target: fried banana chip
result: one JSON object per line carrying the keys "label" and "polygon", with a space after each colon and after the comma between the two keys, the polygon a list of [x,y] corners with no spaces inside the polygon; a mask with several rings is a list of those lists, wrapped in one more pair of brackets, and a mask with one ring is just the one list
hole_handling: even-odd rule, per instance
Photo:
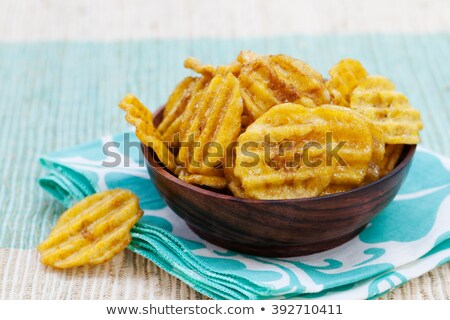
{"label": "fried banana chip", "polygon": [[350,96],[352,92],[367,75],[368,73],[359,61],[352,59],[343,59],[331,68],[329,72],[330,78],[327,82],[327,87],[332,97],[333,104],[341,106],[349,106]]}
{"label": "fried banana chip", "polygon": [[[165,106],[163,117],[167,117],[171,110],[178,107],[181,104],[185,104],[187,99],[189,99],[190,95],[190,89],[195,82],[199,78],[190,77],[186,77],[179,83],[177,85],[169,97]],[[157,129],[160,131],[165,131],[165,129],[161,130]]]}
{"label": "fried banana chip", "polygon": [[335,190],[349,190],[359,186],[363,181],[368,171],[369,163],[372,157],[373,146],[372,135],[366,121],[362,116],[348,108],[331,105],[325,105],[311,110],[311,112],[325,120],[329,124],[331,137],[327,140],[327,153],[329,158],[334,155],[332,161],[336,163],[330,185],[324,190],[324,194],[328,193],[330,189]]}
{"label": "fried banana chip", "polygon": [[234,174],[234,167],[230,167],[232,168],[224,168],[224,174],[227,181],[227,185],[228,189],[232,192],[234,196],[241,198],[246,198],[244,188],[243,190],[241,182]]}
{"label": "fried banana chip", "polygon": [[219,74],[225,76],[229,73],[235,74],[236,78],[239,74],[243,65],[260,56],[251,51],[247,50],[242,50],[239,54],[236,60],[228,65],[220,65],[216,67],[212,65],[208,64],[202,64],[198,59],[191,57],[187,58],[184,63],[185,68],[190,69],[194,71],[207,77],[213,77]]}
{"label": "fried banana chip", "polygon": [[129,94],[119,103],[119,107],[126,112],[126,120],[136,128],[136,135],[143,144],[153,149],[159,159],[170,171],[175,172],[177,168],[174,155],[169,149],[167,143],[163,143],[160,135],[156,128],[154,127],[152,113],[133,95]]}
{"label": "fried banana chip", "polygon": [[234,196],[241,198],[246,198],[245,193],[242,187],[241,182],[234,174],[235,163],[236,157],[236,148],[234,147],[227,150],[227,158],[223,169],[225,178],[227,182],[227,188],[232,192]]}
{"label": "fried banana chip", "polygon": [[128,94],[119,104],[119,108],[127,112],[125,117],[128,123],[132,124],[134,126],[140,125],[144,127],[149,133],[155,135],[158,139],[160,136],[156,129],[153,125],[153,116],[151,112],[132,94]]}
{"label": "fried banana chip", "polygon": [[243,65],[247,63],[260,57],[262,56],[254,52],[249,50],[241,50],[236,60]]}
{"label": "fried banana chip", "polygon": [[383,90],[379,91],[373,90],[363,90],[355,89],[355,93],[351,97],[350,107],[371,120],[374,125],[382,131],[387,144],[416,144],[420,142],[419,132],[423,127],[421,119],[420,112],[411,107],[408,100],[405,95],[395,91]]}
{"label": "fried banana chip", "polygon": [[220,74],[224,76],[230,73],[235,74],[233,75],[238,75],[242,66],[242,65],[239,61],[235,61],[228,65],[220,65],[216,67],[209,64],[202,64],[197,58],[190,57],[185,60],[184,65],[185,68],[190,69],[194,71],[207,77],[213,77]]}
{"label": "fried banana chip", "polygon": [[385,77],[381,76],[376,76],[368,75],[367,77],[360,81],[356,88],[355,87],[351,95],[356,94],[363,92],[372,91],[393,91],[395,90],[395,86],[390,80]]}
{"label": "fried banana chip", "polygon": [[325,196],[334,194],[344,192],[351,190],[356,187],[349,185],[343,185],[329,184],[320,195],[321,196]]}
{"label": "fried banana chip", "polygon": [[380,177],[384,176],[394,169],[402,153],[404,146],[405,145],[397,144],[387,144],[385,148],[386,148],[385,154],[381,163],[380,168]]}
{"label": "fried banana chip", "polygon": [[76,267],[84,265],[96,265],[107,261],[126,248],[131,241],[130,230],[141,217],[143,213],[139,206],[139,198],[130,191],[122,189],[115,189],[97,193],[84,199],[62,214],[57,223],[46,240],[41,243],[38,247],[41,257],[41,262],[46,265],[61,269]]}
{"label": "fried banana chip", "polygon": [[226,187],[227,185],[227,181],[225,177],[217,176],[211,176],[200,174],[192,174],[182,170],[179,175],[179,179],[187,183],[197,185],[210,187],[216,189],[222,189]]}
{"label": "fried banana chip", "polygon": [[385,147],[384,136],[382,132],[372,124],[367,121],[366,125],[368,126],[372,136],[372,155],[368,165],[368,170],[363,182],[363,184],[367,184],[371,182],[375,181],[379,179],[381,174],[381,169],[385,153]]}
{"label": "fried banana chip", "polygon": [[182,122],[180,129],[180,137],[183,144],[180,148],[178,155],[179,162],[186,171],[191,174],[198,174],[202,175],[223,177],[223,173],[222,164],[226,154],[227,149],[237,138],[241,129],[241,120],[243,104],[239,88],[239,83],[236,77],[231,73],[225,76],[217,75],[212,79],[207,88],[194,97],[189,103],[183,115]]}
{"label": "fried banana chip", "polygon": [[326,104],[330,102],[330,97],[322,76],[307,64],[301,61],[285,55],[270,55],[257,57],[251,60],[242,67],[239,77],[242,95],[245,105],[244,113],[249,116],[254,120],[258,118],[265,112],[275,105],[288,102],[305,103],[304,97],[309,99],[308,107],[312,105],[311,102],[316,105]]}
{"label": "fried banana chip", "polygon": [[297,104],[288,103],[275,106],[265,113],[249,126],[245,132],[239,136],[235,162],[234,175],[240,182],[235,184],[239,188],[243,188],[236,193],[243,194],[247,197],[258,199],[287,199],[311,197],[319,195],[330,182],[333,174],[333,166],[326,166],[326,155],[324,146],[326,141],[326,134],[330,129],[328,123],[319,116],[312,113],[310,109]]}
{"label": "fried banana chip", "polygon": [[163,141],[171,143],[171,147],[178,148],[178,141],[175,135],[180,134],[180,130],[182,119],[182,115],[192,98],[207,86],[211,78],[207,77],[193,78],[188,77],[180,83],[170,97],[165,108],[163,119],[157,128]]}

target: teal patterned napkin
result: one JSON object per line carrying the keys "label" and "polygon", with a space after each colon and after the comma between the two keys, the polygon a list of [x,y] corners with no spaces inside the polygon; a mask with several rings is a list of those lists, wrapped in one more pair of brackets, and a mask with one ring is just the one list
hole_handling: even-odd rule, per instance
{"label": "teal patterned napkin", "polygon": [[132,231],[133,239],[129,249],[149,259],[165,270],[207,296],[218,299],[283,299],[290,298],[361,299],[374,298],[450,260],[450,159],[419,148],[414,158],[410,172],[402,188],[392,203],[370,223],[360,235],[337,248],[309,256],[281,259],[252,256],[233,252],[211,244],[195,235],[180,218],[169,209],[159,196],[147,173],[142,155],[137,145],[136,137],[131,132],[108,137],[93,142],[43,156],[40,161],[49,173],[38,181],[42,187],[67,207],[95,192],[118,187],[129,189],[138,195],[145,214]]}

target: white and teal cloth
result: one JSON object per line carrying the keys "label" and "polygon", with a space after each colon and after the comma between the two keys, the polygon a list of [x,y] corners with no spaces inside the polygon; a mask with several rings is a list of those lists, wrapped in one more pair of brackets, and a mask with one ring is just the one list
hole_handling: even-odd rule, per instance
{"label": "white and teal cloth", "polygon": [[[40,185],[53,196],[67,207],[95,192],[118,187],[129,189],[137,194],[145,214],[132,231],[133,239],[129,249],[149,259],[165,270],[207,296],[218,299],[287,299],[292,298],[361,299],[374,298],[450,260],[450,159],[419,148],[415,156],[407,179],[393,202],[374,219],[360,235],[337,248],[325,252],[303,257],[285,258],[266,258],[236,253],[211,244],[195,235],[179,217],[168,208],[158,194],[147,173],[142,155],[136,146],[130,147],[130,142],[137,142],[134,134],[124,133],[43,156],[40,163],[47,169],[47,175],[39,180]],[[121,158],[120,164],[116,166],[107,165]],[[106,143],[110,152],[106,155],[103,147]]]}

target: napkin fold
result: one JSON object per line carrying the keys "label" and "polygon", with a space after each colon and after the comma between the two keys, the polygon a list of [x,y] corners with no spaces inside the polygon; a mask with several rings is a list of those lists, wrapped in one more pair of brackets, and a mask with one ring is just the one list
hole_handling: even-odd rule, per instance
{"label": "napkin fold", "polygon": [[131,231],[132,241],[128,248],[152,261],[163,269],[209,297],[217,299],[362,299],[375,298],[412,279],[450,260],[450,159],[421,148],[416,153],[408,177],[395,199],[356,237],[339,247],[309,256],[286,258],[270,258],[247,255],[227,250],[209,243],[195,235],[180,218],[165,205],[147,174],[143,157],[133,133],[128,132],[112,136],[107,136],[93,142],[42,156],[40,162],[48,173],[38,181],[40,186],[67,207],[98,191],[120,187],[132,190],[139,196],[144,215]]}

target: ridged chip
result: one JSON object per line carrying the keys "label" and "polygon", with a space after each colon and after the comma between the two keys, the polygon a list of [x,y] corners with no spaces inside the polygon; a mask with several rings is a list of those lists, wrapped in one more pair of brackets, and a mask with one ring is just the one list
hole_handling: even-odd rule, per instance
{"label": "ridged chip", "polygon": [[241,181],[235,176],[234,172],[236,157],[236,148],[234,147],[227,150],[227,159],[224,166],[223,171],[224,169],[224,175],[226,179],[228,189],[232,192],[234,196],[241,198],[246,198],[245,193],[242,187]]}
{"label": "ridged chip", "polygon": [[362,80],[361,80],[357,86],[353,91],[352,94],[355,94],[368,91],[393,91],[395,90],[395,86],[388,78],[381,76],[373,75],[369,75]]}
{"label": "ridged chip", "polygon": [[[181,104],[185,104],[187,99],[189,99],[190,95],[190,89],[195,82],[198,78],[191,77],[187,77],[180,81],[176,86],[169,97],[165,106],[164,113],[163,112],[164,118],[167,117],[172,109],[177,107]],[[166,130],[161,130],[164,131]]]}
{"label": "ridged chip", "polygon": [[57,223],[46,240],[41,243],[38,247],[41,257],[41,262],[46,265],[61,269],[76,267],[84,265],[96,265],[105,262],[126,248],[131,241],[130,230],[141,217],[143,213],[139,206],[139,198],[129,190],[115,189],[97,193],[82,200],[62,214]]}
{"label": "ridged chip", "polygon": [[215,176],[199,174],[195,174],[189,173],[182,169],[178,176],[179,179],[187,183],[197,185],[210,187],[216,189],[222,189],[226,187],[227,185],[227,181],[225,177],[221,176]]}
{"label": "ridged chip", "polygon": [[368,73],[359,61],[352,59],[343,59],[331,68],[329,72],[330,78],[327,82],[327,87],[331,95],[333,104],[341,106],[349,106],[350,96],[352,92],[367,75]]}
{"label": "ridged chip", "polygon": [[385,149],[386,147],[386,150],[380,166],[380,177],[384,176],[394,169],[402,153],[404,146],[405,145],[397,144],[396,145],[390,144],[386,144]]}
{"label": "ridged chip", "polygon": [[[368,171],[370,161],[372,157],[373,146],[372,135],[366,121],[362,116],[348,108],[331,105],[325,105],[311,110],[311,112],[325,120],[329,126],[332,139],[327,141],[327,147],[329,151],[335,150],[340,158],[334,157],[333,160],[336,164],[330,184],[323,192],[323,194],[329,194],[331,190],[346,190],[352,189],[361,185]],[[333,154],[328,151],[329,158]]]}
{"label": "ridged chip", "polygon": [[262,56],[250,50],[241,50],[236,60],[243,65],[247,63],[260,57]]}
{"label": "ridged chip", "polygon": [[208,64],[203,64],[197,59],[193,57],[190,57],[185,60],[184,63],[185,68],[190,69],[202,75],[210,78],[215,76],[219,74],[225,76],[229,73],[233,73],[236,77],[240,75],[239,74],[243,65],[260,56],[255,53],[248,50],[242,50],[239,54],[235,61],[227,65],[223,65],[215,66]]}
{"label": "ridged chip", "polygon": [[207,77],[213,77],[217,75],[227,75],[229,72],[235,75],[239,75],[240,70],[242,65],[239,61],[235,61],[228,65],[220,65],[216,67],[209,64],[202,64],[197,58],[190,57],[185,60],[184,64],[185,68],[190,69],[194,71]]}
{"label": "ridged chip", "polygon": [[143,144],[153,149],[161,162],[172,172],[176,172],[177,168],[175,157],[168,147],[168,143],[163,142],[160,134],[153,124],[153,118],[151,113],[133,94],[129,94],[119,103],[119,107],[126,112],[126,120],[136,128],[136,135]]}
{"label": "ridged chip", "polygon": [[302,98],[308,98],[310,107],[312,102],[316,105],[326,104],[330,102],[330,97],[324,81],[321,75],[307,64],[301,61],[285,55],[271,55],[265,56],[255,57],[243,66],[240,72],[239,79],[241,86],[241,90],[245,105],[243,112],[254,120],[258,118],[265,112],[275,105],[288,102],[303,103]]}
{"label": "ridged chip", "polygon": [[178,160],[187,173],[200,175],[223,177],[223,172],[222,163],[225,156],[226,150],[237,138],[241,130],[241,120],[243,104],[239,89],[239,83],[237,79],[233,74],[230,73],[225,76],[217,75],[212,79],[208,86],[191,100],[183,114],[182,123],[180,129],[180,138],[184,145],[181,145],[178,156]]}
{"label": "ridged chip", "polygon": [[319,116],[312,113],[310,109],[297,104],[288,103],[275,106],[261,116],[239,136],[235,163],[234,176],[240,181],[238,194],[243,193],[246,197],[258,199],[286,199],[312,197],[319,195],[329,183],[333,174],[333,166],[326,166],[326,150],[317,146],[325,146],[326,133],[330,128],[327,122]]}
{"label": "ridged chip", "polygon": [[227,181],[227,185],[228,189],[232,192],[234,196],[241,198],[246,198],[244,188],[243,190],[241,182],[234,174],[234,167],[230,168],[224,168],[224,174]]}
{"label": "ridged chip", "polygon": [[372,136],[372,155],[368,165],[368,170],[363,182],[363,184],[367,184],[371,182],[375,181],[379,179],[381,174],[381,169],[385,153],[385,147],[384,136],[382,132],[367,120],[366,125],[368,126]]}
{"label": "ridged chip", "polygon": [[416,144],[420,142],[419,132],[423,127],[421,119],[420,112],[411,107],[406,96],[398,92],[390,90],[378,90],[357,88],[351,98],[350,107],[371,120],[374,125],[382,131],[387,144]]}
{"label": "ridged chip", "polygon": [[171,147],[178,147],[178,141],[175,136],[180,133],[180,129],[182,120],[182,116],[187,106],[194,96],[204,89],[212,78],[206,77],[194,78],[188,77],[179,84],[169,98],[164,111],[164,115],[163,119],[157,128],[161,135],[162,140],[171,144]]}

